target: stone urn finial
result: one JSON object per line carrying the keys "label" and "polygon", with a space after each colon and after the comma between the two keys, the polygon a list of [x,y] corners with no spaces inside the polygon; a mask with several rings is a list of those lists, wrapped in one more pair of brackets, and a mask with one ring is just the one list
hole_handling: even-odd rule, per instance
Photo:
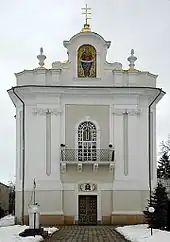
{"label": "stone urn finial", "polygon": [[129,70],[135,70],[135,63],[137,59],[136,55],[135,57],[134,54],[134,49],[131,49],[131,54],[127,59],[129,62],[130,63],[129,66],[130,67]]}
{"label": "stone urn finial", "polygon": [[39,68],[44,68],[45,62],[44,64],[44,59],[45,61],[46,57],[43,53],[43,49],[41,46],[40,51],[40,53],[37,57],[37,58],[39,61]]}

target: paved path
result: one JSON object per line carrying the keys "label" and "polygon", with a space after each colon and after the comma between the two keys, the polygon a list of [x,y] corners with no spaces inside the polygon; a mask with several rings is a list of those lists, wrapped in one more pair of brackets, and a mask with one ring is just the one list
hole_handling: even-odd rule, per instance
{"label": "paved path", "polygon": [[116,232],[113,226],[60,226],[59,229],[59,231],[54,234],[53,235],[53,236],[45,240],[44,242],[58,242],[56,241],[65,242],[112,242],[128,242],[127,240],[123,238],[123,236]]}

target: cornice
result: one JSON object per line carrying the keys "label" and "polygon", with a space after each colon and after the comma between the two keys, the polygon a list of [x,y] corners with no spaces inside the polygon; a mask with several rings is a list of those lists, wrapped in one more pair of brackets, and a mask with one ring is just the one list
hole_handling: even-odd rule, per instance
{"label": "cornice", "polygon": [[24,70],[20,72],[16,73],[13,74],[17,77],[16,78],[22,75],[30,73],[34,75],[35,74],[39,74],[37,73],[43,74],[41,73],[45,74],[53,72],[60,73],[61,73],[62,69],[61,67],[57,67],[53,66],[55,67],[49,69],[43,68],[37,68],[30,70]]}
{"label": "cornice", "polygon": [[[86,98],[91,97],[96,97],[100,98],[103,97],[107,98],[112,97],[116,97],[125,98],[131,96],[143,96],[147,99],[152,97],[156,95],[161,90],[157,88],[137,87],[117,87],[95,86],[91,87],[85,86],[52,86],[29,85],[25,86],[19,86],[15,87],[16,92],[21,96],[22,96],[25,101],[33,98],[35,100],[36,96],[37,97],[41,99],[45,97],[44,96],[54,100],[61,97],[68,96],[74,98],[75,96],[79,97],[80,96],[85,96]],[[11,97],[12,100],[13,98],[13,92],[11,88],[8,92]],[[162,96],[161,94],[160,99],[162,98],[165,93],[165,92],[162,91]]]}
{"label": "cornice", "polygon": [[[136,76],[142,75],[146,75],[152,77],[156,79],[156,78],[159,76],[146,71],[134,70],[135,71],[126,70],[122,70],[122,73],[128,75],[138,75]],[[117,70],[113,70],[113,73],[118,73],[118,71]]]}
{"label": "cornice", "polygon": [[[18,86],[12,87],[19,91],[20,90],[32,90],[32,91],[36,90],[43,91],[43,90],[51,92],[55,92],[60,90],[61,92],[67,90],[84,90],[88,91],[95,90],[100,90],[104,92],[109,92],[107,91],[114,92],[118,92],[122,93],[122,91],[129,93],[130,90],[132,93],[136,93],[138,92],[140,93],[144,91],[146,92],[146,91],[150,92],[151,91],[159,91],[161,90],[165,95],[165,93],[162,89],[154,87],[140,86],[84,86],[86,85],[80,86],[74,85],[70,86],[62,85],[55,86],[49,85],[21,85],[23,86]],[[12,88],[6,91],[12,91]]]}
{"label": "cornice", "polygon": [[80,32],[71,37],[69,41],[63,41],[63,45],[65,48],[69,48],[67,47],[77,38],[86,36],[90,37],[94,37],[100,39],[107,48],[109,48],[111,44],[111,41],[106,41],[102,36],[97,33],[93,32],[89,31],[91,32]]}

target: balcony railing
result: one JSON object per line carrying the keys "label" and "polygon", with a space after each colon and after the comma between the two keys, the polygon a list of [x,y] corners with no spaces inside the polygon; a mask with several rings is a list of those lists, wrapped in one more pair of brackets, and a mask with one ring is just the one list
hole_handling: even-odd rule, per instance
{"label": "balcony railing", "polygon": [[61,149],[61,161],[68,162],[95,162],[113,162],[114,160],[114,150],[108,149],[70,149],[65,148]]}

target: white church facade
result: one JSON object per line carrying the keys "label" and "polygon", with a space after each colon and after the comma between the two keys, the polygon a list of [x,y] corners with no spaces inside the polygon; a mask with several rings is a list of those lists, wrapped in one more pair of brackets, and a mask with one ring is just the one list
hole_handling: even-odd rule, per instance
{"label": "white church facade", "polygon": [[142,212],[146,204],[149,194],[148,161],[149,157],[148,138],[148,108],[154,99],[150,113],[151,128],[150,132],[151,138],[151,166],[152,186],[156,186],[156,105],[165,93],[156,86],[157,75],[135,69],[136,58],[132,49],[129,59],[129,69],[124,70],[120,62],[109,63],[105,60],[111,43],[98,34],[91,31],[89,25],[85,25],[82,31],[75,35],[68,41],[63,42],[68,54],[67,62],[53,61],[51,69],[47,69],[44,64],[45,57],[42,47],[38,56],[39,67],[32,70],[25,70],[16,74],[17,85],[7,91],[16,108],[16,207],[15,211],[17,222],[21,221],[22,217],[27,220],[29,207],[33,189],[33,181],[36,180],[36,201],[40,206],[40,223],[45,225],[66,224],[123,224],[142,223],[144,219]]}

